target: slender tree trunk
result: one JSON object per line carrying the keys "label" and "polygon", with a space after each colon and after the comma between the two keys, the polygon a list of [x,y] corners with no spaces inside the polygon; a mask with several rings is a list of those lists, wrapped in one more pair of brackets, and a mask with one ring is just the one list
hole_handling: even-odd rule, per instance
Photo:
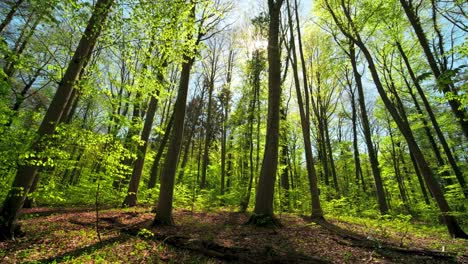
{"label": "slender tree trunk", "polygon": [[[226,180],[226,191],[229,191],[230,187],[231,189],[232,174],[233,160],[232,153],[230,150],[227,155],[227,161]],[[233,136],[231,136],[229,142],[229,147],[228,149],[232,150],[233,146],[232,147],[233,141]]]}
{"label": "slender tree trunk", "polygon": [[358,135],[357,126],[358,128],[357,119],[357,109],[356,105],[355,92],[351,86],[349,87],[350,91],[351,98],[352,116],[352,120],[353,142],[353,151],[355,166],[355,182],[357,186],[359,186],[359,182],[362,178],[361,186],[364,193],[366,192],[366,189],[365,184],[363,178],[363,174],[362,170],[359,150],[358,143]]}
{"label": "slender tree trunk", "polygon": [[[158,203],[156,209],[156,214],[153,225],[161,224],[162,225],[173,225],[172,213],[173,197],[175,177],[182,143],[187,99],[190,76],[191,68],[196,58],[192,57],[184,56],[184,61],[182,65],[182,68],[179,87],[174,112],[174,121],[164,165],[163,171],[161,177],[161,183]],[[191,8],[194,16],[195,6]],[[197,41],[198,44],[199,39]]]}
{"label": "slender tree trunk", "polygon": [[[244,213],[247,209],[250,201],[251,191],[253,185],[254,173],[256,172],[254,160],[254,123],[258,92],[260,88],[260,73],[261,75],[260,61],[261,59],[259,50],[255,50],[253,57],[253,74],[252,79],[253,89],[253,97],[250,103],[248,124],[249,128],[248,136],[249,160],[249,179],[247,189],[244,198],[241,202],[241,206],[240,211]],[[258,167],[258,161],[256,164]],[[259,143],[257,141],[257,146]],[[258,150],[257,153],[258,156]]]}
{"label": "slender tree trunk", "polygon": [[[33,143],[31,148],[35,153],[42,152],[44,147],[41,141],[48,135],[53,134],[62,114],[63,110],[69,99],[74,85],[86,61],[90,58],[94,44],[97,40],[114,0],[98,0],[93,13],[71,61],[58,87],[55,95],[38,130],[38,139]],[[3,204],[2,210],[0,214],[0,239],[13,238],[17,224],[18,211],[22,206],[37,173],[38,167],[33,165],[34,159],[33,157],[24,164],[19,166],[11,188]]]}
{"label": "slender tree trunk", "polygon": [[[446,70],[439,68],[434,55],[430,48],[430,45],[420,22],[418,15],[415,10],[413,5],[412,0],[399,0],[404,10],[406,15],[414,30],[430,67],[436,80],[438,86],[444,94],[448,95],[450,93],[456,96],[458,95],[457,89],[452,89],[453,83],[450,77],[446,75]],[[462,106],[462,105],[458,98],[449,97],[452,98],[447,100],[464,133],[466,139],[468,136],[468,116],[466,112],[466,108]]]}
{"label": "slender tree trunk", "polygon": [[[291,50],[292,56],[290,59],[294,75],[296,94],[298,102],[301,121],[301,127],[304,145],[304,150],[306,158],[306,165],[309,184],[309,190],[311,194],[312,218],[321,219],[323,218],[323,212],[320,203],[319,196],[317,175],[314,164],[314,158],[312,153],[310,135],[310,117],[307,113],[309,109],[307,105],[309,101],[309,96],[307,86],[304,86],[305,97],[306,105],[304,105],[299,81],[296,50],[295,46],[292,23],[292,17],[290,12],[289,1],[287,1],[288,7],[289,26],[291,33]],[[304,56],[301,54],[302,67],[303,72],[306,72],[305,63],[302,57]],[[299,43],[301,43],[301,39],[299,39]],[[307,81],[303,84],[306,85]],[[301,48],[303,46],[299,44]],[[307,77],[305,74],[303,77]]]}
{"label": "slender tree trunk", "polygon": [[416,141],[408,123],[399,115],[397,110],[388,97],[384,89],[382,84],[372,57],[369,51],[355,30],[354,34],[357,36],[356,43],[364,54],[366,58],[373,79],[377,89],[387,109],[392,116],[400,131],[406,140],[409,148],[413,153],[422,175],[437,203],[445,223],[451,236],[461,238],[468,238],[468,235],[462,230],[454,216],[450,214],[451,210],[440,185],[435,179],[429,166],[423,154]]}
{"label": "slender tree trunk", "polygon": [[355,53],[354,44],[350,44],[350,58],[353,69],[353,72],[358,90],[358,100],[360,108],[361,120],[366,144],[368,151],[368,153],[370,164],[374,178],[380,212],[383,215],[388,213],[388,208],[383,186],[383,182],[381,176],[381,171],[380,171],[378,158],[373,143],[370,129],[369,118],[367,114],[367,110],[365,100],[362,79],[357,67],[356,55]]}
{"label": "slender tree trunk", "polygon": [[200,183],[200,189],[204,189],[206,186],[206,178],[207,170],[209,162],[209,152],[211,144],[212,136],[212,109],[213,99],[214,81],[214,77],[209,79],[208,82],[208,102],[207,117],[205,129],[205,141],[203,154],[202,171],[202,175]]}
{"label": "slender tree trunk", "polygon": [[226,164],[227,142],[227,133],[229,128],[227,123],[228,119],[230,104],[229,106],[231,94],[230,96],[231,91],[230,91],[232,75],[232,71],[234,58],[234,51],[231,49],[229,52],[228,58],[226,78],[226,82],[223,88],[222,93],[222,103],[223,111],[222,122],[221,157],[221,177],[220,192],[222,196],[225,192],[226,172]]}
{"label": "slender tree trunk", "polygon": [[7,27],[11,22],[13,20],[14,14],[15,14],[17,10],[24,1],[25,0],[17,0],[13,5],[0,25],[0,35],[3,34],[3,33]]}
{"label": "slender tree trunk", "polygon": [[[159,96],[159,91],[158,89],[156,96],[151,96],[145,120],[144,125],[140,139],[143,141],[143,144],[138,146],[137,154],[137,158],[135,162],[130,180],[126,198],[124,199],[123,204],[124,207],[131,207],[136,206],[137,200],[137,194],[139,187],[140,180],[142,173],[147,150],[149,137],[151,133],[152,126],[157,108],[158,101],[157,96]],[[159,79],[162,81],[162,78]]]}
{"label": "slender tree trunk", "polygon": [[332,177],[335,190],[338,195],[339,195],[340,190],[338,182],[337,174],[332,151],[331,142],[329,134],[328,120],[326,120],[325,123],[325,140],[328,157],[330,164],[330,170]]}
{"label": "slender tree trunk", "polygon": [[[185,174],[185,168],[187,164],[189,159],[190,145],[195,145],[195,142],[193,142],[193,138],[195,133],[196,126],[196,122],[195,121],[190,129],[189,134],[186,140],[188,142],[185,144],[184,151],[184,155],[182,159],[182,162],[180,167],[179,172],[177,179],[178,182],[182,182]],[[193,146],[192,148],[192,153],[193,151]]]}
{"label": "slender tree trunk", "polygon": [[430,205],[430,202],[429,197],[427,193],[425,184],[420,171],[419,168],[418,164],[415,159],[413,154],[412,154],[410,150],[410,154],[411,160],[412,161],[416,176],[417,176],[421,191],[422,195],[423,193],[424,200],[427,205]]}
{"label": "slender tree trunk", "polygon": [[[221,165],[220,194],[223,195],[225,191],[226,166],[226,155],[227,149],[226,151],[227,141],[227,127],[228,111],[228,102],[225,102],[224,106],[223,107],[223,119],[222,121],[223,125],[222,129],[221,150]],[[227,101],[230,99],[224,99]]]}
{"label": "slender tree trunk", "polygon": [[[9,77],[11,77],[15,74],[16,70],[16,67],[19,61],[19,56],[22,55],[35,31],[41,20],[41,17],[37,17],[39,18],[36,18],[31,26],[30,30],[26,33],[27,28],[29,23],[28,24],[29,21],[25,23],[23,30],[15,45],[12,52],[14,55],[8,57],[12,60],[9,60],[4,69],[5,74]],[[29,16],[33,17],[35,13],[33,13]]]}
{"label": "slender tree trunk", "polygon": [[403,202],[405,209],[409,214],[410,210],[406,193],[404,189],[402,177],[398,159],[398,154],[396,148],[396,144],[392,130],[390,120],[387,115],[387,122],[388,128],[391,144],[391,151],[390,153],[395,176],[400,194],[400,197]]}
{"label": "slender tree trunk", "polygon": [[[280,162],[282,167],[283,165],[283,169],[281,172],[280,181],[280,185],[285,195],[280,196],[281,200],[281,211],[287,212],[290,208],[290,201],[289,192],[290,192],[289,173],[290,169],[289,164],[289,158],[288,141],[287,143],[288,137],[288,132],[285,128],[281,133],[280,137],[282,138],[281,147],[281,153]],[[280,117],[281,122],[287,122],[287,111],[283,106],[280,111]]]}
{"label": "slender tree trunk", "polygon": [[[160,143],[156,154],[151,168],[150,178],[148,182],[148,189],[154,188],[156,184],[158,176],[159,169],[159,165],[166,145],[167,145],[173,124],[174,120],[174,114],[172,114],[168,124],[167,125],[165,129],[164,135]],[[188,152],[188,149],[186,149],[186,152]],[[189,142],[188,147],[190,144]],[[185,161],[185,156],[184,159]]]}
{"label": "slender tree trunk", "polygon": [[443,148],[449,162],[462,189],[463,193],[466,199],[468,196],[468,188],[465,181],[463,174],[454,157],[446,139],[439,125],[434,113],[422,88],[410,64],[407,56],[399,42],[395,43],[404,61],[409,74],[422,100],[424,106],[428,114],[431,121],[432,125],[441,144]]}

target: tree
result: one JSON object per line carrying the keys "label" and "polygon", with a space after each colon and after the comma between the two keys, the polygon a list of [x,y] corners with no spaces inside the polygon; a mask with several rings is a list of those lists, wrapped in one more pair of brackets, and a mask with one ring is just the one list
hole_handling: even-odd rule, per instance
{"label": "tree", "polygon": [[174,113],[174,122],[170,138],[168,149],[162,174],[158,204],[156,208],[156,214],[153,225],[173,225],[172,212],[172,207],[175,177],[183,136],[185,114],[191,69],[195,60],[195,56],[198,52],[200,42],[209,38],[215,34],[215,29],[221,18],[221,14],[229,9],[229,6],[222,5],[218,0],[210,6],[205,3],[200,3],[202,17],[196,20],[197,8],[199,5],[194,1],[190,1],[190,11],[186,22],[192,31],[188,33],[187,37],[185,41],[190,50],[185,54],[183,54],[183,60],[180,80]]}
{"label": "tree", "polygon": [[18,228],[17,224],[18,212],[22,206],[42,162],[40,158],[40,153],[44,147],[44,141],[48,136],[53,134],[73,90],[73,87],[76,82],[79,75],[82,70],[83,66],[90,57],[94,46],[105,23],[108,14],[114,1],[112,0],[98,0],[84,33],[77,47],[73,57],[58,87],[54,97],[43,120],[37,132],[38,138],[33,143],[31,147],[32,153],[30,158],[26,160],[24,165],[20,165],[10,191],[3,203],[2,210],[0,214],[0,238],[14,238]]}
{"label": "tree", "polygon": [[[300,85],[298,70],[298,61],[296,51],[293,23],[290,4],[288,0],[287,3],[290,38],[291,54],[290,58],[291,64],[293,70],[294,82],[296,90],[296,94],[298,103],[301,122],[301,126],[303,138],[307,172],[309,183],[309,188],[311,195],[312,218],[317,219],[323,219],[323,212],[321,207],[319,198],[317,174],[315,169],[314,158],[312,152],[312,148],[310,132],[311,128],[310,124],[309,95],[307,72],[303,51],[300,30],[299,20],[297,12],[295,13],[298,36],[298,43],[301,61],[304,82],[303,87],[305,98],[305,103],[302,97],[302,93]],[[297,11],[297,1],[295,1],[295,10]]]}
{"label": "tree", "polygon": [[267,123],[266,142],[264,154],[257,190],[254,213],[249,220],[249,223],[258,225],[267,224],[271,224],[274,222],[273,205],[273,198],[276,176],[278,161],[279,133],[280,106],[281,98],[281,68],[279,40],[279,31],[281,7],[284,1],[282,0],[268,0],[269,19],[268,42],[268,114]]}
{"label": "tree", "polygon": [[[433,18],[435,30],[438,36],[438,49],[442,53],[438,55],[443,57],[443,61],[440,66],[437,63],[434,52],[431,50],[429,42],[422,26],[417,12],[419,7],[414,5],[413,0],[399,0],[407,17],[415,33],[433,74],[436,80],[437,85],[442,91],[442,92],[448,96],[448,102],[462,129],[466,138],[468,138],[468,119],[465,107],[461,103],[458,97],[458,91],[453,83],[450,71],[447,67],[448,63],[445,56],[443,38],[437,24],[434,13]],[[431,2],[434,6],[434,1]]]}
{"label": "tree", "polygon": [[331,4],[331,0],[325,0],[326,9],[330,14],[341,32],[345,36],[361,49],[368,64],[369,69],[376,88],[386,108],[390,113],[392,117],[406,141],[411,152],[412,152],[426,183],[438,205],[445,223],[451,236],[463,238],[468,238],[468,235],[462,230],[454,216],[450,214],[451,209],[438,182],[436,181],[420,147],[417,142],[407,121],[398,111],[395,105],[393,104],[384,88],[372,56],[369,50],[363,40],[358,30],[354,20],[351,14],[350,5],[342,1],[338,6],[342,11],[341,16],[339,16]]}

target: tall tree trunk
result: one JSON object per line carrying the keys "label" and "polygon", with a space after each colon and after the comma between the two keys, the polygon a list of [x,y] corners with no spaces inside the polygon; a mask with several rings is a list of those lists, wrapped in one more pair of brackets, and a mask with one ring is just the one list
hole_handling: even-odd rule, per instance
{"label": "tall tree trunk", "polygon": [[325,133],[325,142],[326,148],[328,155],[328,159],[330,163],[330,170],[332,177],[335,190],[338,195],[339,195],[340,190],[338,182],[337,174],[332,151],[331,142],[329,134],[328,119],[323,121],[325,121],[325,127],[324,125]]}
{"label": "tall tree trunk", "polygon": [[[288,9],[288,16],[291,38],[291,52],[292,57],[290,58],[293,71],[296,94],[298,102],[301,121],[301,127],[304,145],[307,172],[309,184],[309,190],[311,194],[312,218],[319,219],[323,219],[323,212],[320,203],[318,185],[317,174],[315,168],[315,163],[311,147],[312,149],[310,130],[310,115],[309,104],[310,98],[309,98],[307,78],[306,71],[307,73],[302,47],[302,43],[299,26],[298,14],[296,12],[296,22],[298,25],[298,43],[304,81],[304,95],[305,103],[304,103],[300,86],[298,73],[296,49],[295,44],[293,31],[291,10],[289,4],[289,0],[287,1]],[[297,8],[297,2],[295,2],[296,10]]]}
{"label": "tall tree trunk", "polygon": [[226,164],[227,142],[227,133],[229,128],[227,122],[228,122],[228,118],[230,106],[231,88],[232,75],[232,71],[234,62],[234,52],[231,48],[229,51],[227,66],[226,82],[223,88],[222,93],[222,105],[223,109],[222,128],[221,156],[221,177],[220,192],[222,196],[225,192],[226,172]]}
{"label": "tall tree trunk", "polygon": [[195,143],[193,140],[195,133],[196,126],[196,122],[192,123],[194,124],[190,128],[188,137],[186,139],[186,143],[184,147],[184,154],[177,178],[177,182],[182,182],[184,178],[185,172],[185,168],[188,162],[189,158],[190,150],[190,146],[193,145],[192,148],[192,153]]}
{"label": "tall tree trunk", "polygon": [[[42,19],[41,14],[39,14],[39,17],[35,18],[33,23],[31,27],[26,34],[27,27],[29,26],[29,19],[25,24],[20,36],[17,40],[14,47],[12,51],[13,55],[9,56],[10,60],[7,59],[7,62],[4,69],[5,74],[9,77],[11,77],[15,74],[17,63],[18,65],[20,55],[22,55],[26,48],[29,42],[37,27]],[[35,15],[33,12],[29,17],[34,17]]]}
{"label": "tall tree trunk", "polygon": [[395,176],[400,194],[400,197],[402,201],[407,212],[408,213],[410,213],[410,207],[409,209],[408,199],[404,188],[403,181],[401,174],[400,166],[398,158],[399,153],[397,151],[396,143],[394,137],[394,135],[392,131],[390,118],[387,115],[386,119],[387,122],[390,139],[391,145],[391,149],[390,153]]}
{"label": "tall tree trunk", "polygon": [[[175,177],[182,143],[187,99],[191,68],[196,58],[184,55],[184,60],[182,67],[178,92],[174,112],[174,122],[163,170],[161,177],[161,182],[158,203],[156,209],[156,214],[153,225],[161,224],[162,225],[173,225],[172,213],[173,197]],[[192,15],[195,16],[195,4],[192,8]],[[198,38],[197,43],[198,44],[200,38]]]}
{"label": "tall tree trunk", "polygon": [[[52,101],[38,130],[38,139],[33,142],[31,150],[36,153],[43,152],[44,146],[41,142],[47,136],[53,134],[62,114],[63,110],[69,99],[75,83],[86,61],[90,58],[94,44],[97,40],[114,0],[98,0],[92,15],[71,61],[59,85]],[[13,238],[17,224],[18,211],[22,206],[37,173],[38,167],[33,165],[36,158],[32,157],[23,164],[19,166],[11,188],[3,204],[0,216],[0,239]]]}
{"label": "tall tree trunk", "polygon": [[[227,122],[229,110],[228,106],[228,102],[226,102],[223,107],[222,133],[221,144],[221,169],[220,190],[220,194],[223,195],[225,191],[226,166],[227,140],[227,131],[228,129]],[[228,101],[228,99],[225,100]]]}
{"label": "tall tree trunk", "polygon": [[202,175],[200,183],[200,189],[204,189],[206,186],[206,179],[207,169],[209,162],[209,152],[211,144],[213,129],[212,126],[212,111],[213,99],[214,81],[214,77],[207,80],[208,84],[208,102],[207,117],[205,129],[205,135],[203,156],[202,169]]}
{"label": "tall tree trunk", "polygon": [[[289,173],[290,169],[289,162],[288,137],[288,133],[287,129],[283,129],[280,136],[282,139],[281,146],[281,150],[280,163],[283,168],[280,174],[280,185],[284,194],[283,196],[280,196],[281,200],[281,211],[287,212],[290,208],[290,199],[289,192],[290,192]],[[287,111],[283,106],[280,110],[280,117],[281,122],[287,122]]]}
{"label": "tall tree trunk", "polygon": [[357,186],[359,186],[359,182],[362,178],[361,186],[364,193],[366,192],[366,189],[363,177],[363,173],[362,170],[359,150],[358,143],[358,135],[357,126],[358,128],[357,119],[357,115],[356,96],[356,92],[349,81],[348,82],[349,88],[349,92],[351,97],[351,101],[352,113],[351,119],[352,119],[353,142],[353,151],[355,170],[355,182]]}
{"label": "tall tree trunk", "polygon": [[[420,116],[420,120],[421,120],[423,124],[423,128],[427,138],[428,139],[434,154],[437,161],[437,166],[442,169],[446,165],[435,139],[431,132],[429,125],[420,106],[415,94],[414,94],[413,90],[408,82],[405,77],[403,77],[406,84],[409,92],[412,99],[417,112]],[[449,176],[448,171],[444,170],[441,174],[443,176]],[[450,180],[449,184],[452,184]]]}
{"label": "tall tree trunk", "polygon": [[410,156],[416,175],[417,176],[421,191],[423,195],[424,199],[426,205],[430,205],[429,197],[426,190],[425,184],[420,171],[419,168],[418,164],[415,159],[414,156],[410,150]]}
{"label": "tall tree trunk", "polygon": [[[257,101],[257,97],[260,87],[260,80],[261,68],[259,68],[261,58],[260,57],[260,51],[255,49],[253,56],[253,68],[252,79],[253,97],[250,102],[249,111],[248,116],[249,114],[248,123],[249,128],[248,137],[249,159],[249,179],[248,184],[244,198],[241,202],[241,206],[240,211],[244,213],[247,209],[250,201],[251,191],[256,171],[254,164],[254,124],[256,107]],[[257,140],[257,147],[259,143]],[[258,167],[258,161],[256,164]],[[257,153],[258,156],[258,150]]]}
{"label": "tall tree trunk", "polygon": [[361,119],[364,136],[368,152],[369,159],[375,184],[380,212],[383,215],[388,213],[388,208],[382,181],[377,154],[373,144],[372,139],[368,115],[365,101],[364,92],[362,81],[362,78],[358,70],[355,51],[354,44],[350,44],[349,52],[350,51],[349,57],[351,62],[356,83],[358,90],[358,100],[360,108]]}
{"label": "tall tree trunk", "polygon": [[273,205],[274,191],[278,161],[279,133],[279,117],[281,97],[281,67],[279,37],[280,16],[283,0],[269,0],[268,4],[270,21],[269,22],[268,47],[268,113],[266,137],[266,141],[264,154],[257,191],[254,214],[250,219],[257,224],[264,221],[256,221],[256,216],[271,218],[273,217]]}
{"label": "tall tree trunk", "polygon": [[[423,177],[431,192],[442,214],[442,217],[446,225],[451,236],[461,238],[468,238],[468,235],[462,230],[454,216],[450,214],[451,210],[440,185],[435,179],[429,166],[423,154],[416,141],[409,125],[399,114],[398,111],[389,98],[382,84],[371,54],[360,37],[357,30],[354,26],[349,11],[344,7],[346,17],[352,28],[354,36],[347,32],[342,27],[340,31],[344,34],[358,46],[363,53],[366,59],[375,85],[385,106],[390,113],[407,143],[410,150],[413,154]],[[336,22],[336,17],[333,13],[334,19]]]}

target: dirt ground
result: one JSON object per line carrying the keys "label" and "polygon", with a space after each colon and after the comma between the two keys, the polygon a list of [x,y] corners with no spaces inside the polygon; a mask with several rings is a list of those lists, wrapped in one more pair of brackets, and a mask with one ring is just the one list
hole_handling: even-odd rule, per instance
{"label": "dirt ground", "polygon": [[[387,263],[468,263],[468,242],[436,238],[407,237],[405,243],[398,237],[380,238],[376,236],[371,237],[362,226],[334,220],[326,222],[311,222],[309,218],[283,214],[279,217],[283,227],[261,228],[243,224],[248,221],[248,214],[223,211],[211,212],[193,212],[185,210],[176,210],[174,214],[175,226],[151,226],[154,215],[149,208],[140,207],[129,209],[112,209],[100,211],[96,222],[96,212],[89,208],[78,209],[74,208],[37,208],[25,210],[20,222],[25,235],[13,241],[0,242],[0,263],[7,263],[199,263]],[[444,252],[433,250],[436,243],[448,244]],[[450,243],[458,243],[451,250]]]}

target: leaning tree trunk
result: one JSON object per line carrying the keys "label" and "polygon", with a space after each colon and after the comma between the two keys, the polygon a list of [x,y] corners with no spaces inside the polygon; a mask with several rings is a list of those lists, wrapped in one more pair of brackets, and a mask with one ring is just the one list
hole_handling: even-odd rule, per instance
{"label": "leaning tree trunk", "polygon": [[[406,15],[414,30],[430,67],[436,80],[437,84],[445,95],[452,94],[456,96],[458,93],[456,89],[452,89],[453,82],[443,69],[440,69],[437,63],[434,55],[430,48],[430,45],[420,22],[420,20],[415,10],[411,0],[399,0],[404,10]],[[451,97],[448,102],[464,133],[465,137],[468,138],[468,116],[466,112],[466,108],[462,105],[458,98]]]}
{"label": "leaning tree trunk", "polygon": [[[95,6],[95,8],[82,37],[63,77],[58,87],[54,97],[37,132],[38,138],[33,143],[31,149],[35,154],[44,151],[44,145],[42,141],[48,136],[53,134],[66,104],[70,97],[71,93],[85,62],[90,58],[94,44],[99,36],[114,0],[98,0]],[[0,239],[13,238],[17,225],[18,211],[22,206],[37,173],[39,167],[35,165],[39,160],[36,158],[32,157],[25,161],[25,165],[20,165],[10,190],[3,204],[2,210],[0,214]]]}
{"label": "leaning tree trunk", "polygon": [[407,56],[399,42],[395,43],[402,57],[409,74],[422,100],[424,106],[428,114],[434,129],[439,140],[443,148],[449,162],[451,166],[462,189],[463,193],[466,199],[468,196],[468,190],[463,174],[454,157],[446,139],[440,127],[433,111],[417,78],[410,64]]}
{"label": "leaning tree trunk", "polygon": [[182,68],[178,93],[175,105],[177,106],[174,110],[174,122],[163,170],[160,181],[160,190],[158,202],[156,209],[156,214],[153,225],[161,224],[162,225],[173,225],[172,212],[172,207],[175,176],[182,143],[187,98],[191,68],[196,58],[192,57],[184,56],[184,63],[182,64]]}
{"label": "leaning tree trunk", "polygon": [[149,189],[154,188],[156,184],[159,170],[159,164],[163,154],[165,147],[167,144],[172,128],[174,121],[174,115],[172,114],[170,119],[165,129],[164,135],[160,143],[156,154],[151,168],[150,177],[147,187]]}
{"label": "leaning tree trunk", "polygon": [[0,35],[1,35],[13,19],[14,15],[19,7],[24,1],[25,0],[18,0],[18,1],[14,3],[10,10],[7,14],[5,18],[0,25]]}
{"label": "leaning tree trunk", "polygon": [[371,167],[374,178],[380,212],[383,215],[388,213],[388,207],[384,190],[383,183],[381,176],[377,154],[374,147],[371,134],[369,120],[367,113],[362,81],[361,76],[357,68],[357,64],[354,47],[354,44],[350,44],[350,53],[349,55],[351,62],[358,90],[358,102],[359,102],[361,118],[364,135]]}
{"label": "leaning tree trunk", "polygon": [[434,177],[430,168],[420,148],[419,147],[408,123],[399,115],[397,110],[390,100],[382,84],[372,57],[367,48],[359,37],[357,38],[356,43],[364,54],[368,63],[371,74],[377,89],[388,111],[389,111],[403,136],[407,142],[409,149],[413,154],[416,161],[417,162],[422,175],[432,194],[441,212],[445,223],[451,236],[459,238],[468,238],[468,236],[461,228],[453,215],[451,215],[451,210],[445,197],[441,187]]}
{"label": "leaning tree trunk", "polygon": [[157,97],[159,93],[159,90],[156,96],[151,96],[142,133],[140,138],[143,142],[143,144],[138,146],[137,154],[137,158],[135,162],[130,180],[128,189],[127,194],[123,202],[123,207],[131,207],[136,206],[137,200],[137,194],[142,173],[147,150],[149,137],[151,133],[152,126],[154,118],[157,108],[158,101]]}

